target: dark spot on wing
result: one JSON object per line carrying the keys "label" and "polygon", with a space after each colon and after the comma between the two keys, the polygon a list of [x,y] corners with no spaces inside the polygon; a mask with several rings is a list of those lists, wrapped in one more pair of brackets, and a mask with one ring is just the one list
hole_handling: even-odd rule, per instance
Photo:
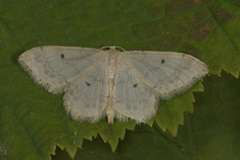
{"label": "dark spot on wing", "polygon": [[161,61],[161,64],[164,64],[165,62],[165,60],[163,58]]}
{"label": "dark spot on wing", "polygon": [[61,58],[64,58],[64,54],[61,54]]}
{"label": "dark spot on wing", "polygon": [[86,82],[86,85],[88,86],[92,85],[88,82]]}
{"label": "dark spot on wing", "polygon": [[132,86],[135,88],[136,88],[138,84],[137,83]]}

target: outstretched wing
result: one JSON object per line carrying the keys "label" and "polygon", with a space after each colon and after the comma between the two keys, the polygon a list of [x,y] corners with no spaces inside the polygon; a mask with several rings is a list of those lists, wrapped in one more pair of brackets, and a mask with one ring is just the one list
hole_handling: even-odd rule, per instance
{"label": "outstretched wing", "polygon": [[155,97],[156,93],[140,79],[137,77],[133,75],[135,75],[134,71],[130,65],[125,63],[124,61],[120,61],[119,64],[114,83],[113,92],[113,102],[115,109],[116,113],[116,117],[121,120],[126,120],[124,119],[130,118],[135,120],[138,122],[145,122],[151,118],[156,112],[156,106],[159,98]]}
{"label": "outstretched wing", "polygon": [[28,72],[35,82],[43,86],[50,92],[54,93],[58,93],[64,91],[70,82],[74,81],[80,75],[88,68],[94,63],[100,63],[103,61],[104,57],[101,50],[97,50],[92,48],[72,47],[54,46],[42,46],[44,47],[39,47],[31,49],[25,52],[20,56],[18,61],[24,69]]}
{"label": "outstretched wing", "polygon": [[157,92],[161,99],[167,99],[171,97],[176,94],[180,93],[188,89],[196,82],[208,73],[208,69],[206,65],[195,57],[186,54],[174,52],[166,52],[144,51],[127,51],[122,53],[122,61],[127,64],[132,68],[133,75],[139,78],[141,82],[147,85]]}
{"label": "outstretched wing", "polygon": [[106,61],[104,61],[100,64],[94,64],[86,70],[85,71],[82,75],[82,76],[72,83],[71,84],[64,96],[64,104],[65,108],[71,115],[75,120],[82,120],[86,121],[95,122],[105,115],[105,110],[109,93],[108,79],[107,74],[107,65]]}

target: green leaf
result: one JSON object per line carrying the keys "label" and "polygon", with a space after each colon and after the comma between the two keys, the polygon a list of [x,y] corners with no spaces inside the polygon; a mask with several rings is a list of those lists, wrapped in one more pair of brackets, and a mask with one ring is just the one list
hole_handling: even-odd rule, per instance
{"label": "green leaf", "polygon": [[[78,148],[84,143],[95,144],[87,141],[99,135],[103,141],[110,144],[112,151],[115,151],[120,139],[128,140],[124,137],[126,129],[133,130],[136,124],[132,121],[125,123],[117,121],[112,125],[107,125],[105,118],[96,124],[80,123],[72,120],[63,107],[62,100],[63,94],[55,95],[47,93],[41,86],[37,86],[22,69],[17,62],[18,56],[25,51],[31,48],[44,45],[78,46],[99,48],[108,45],[121,46],[127,50],[166,50],[184,52],[193,55],[206,63],[209,67],[211,74],[220,75],[222,69],[236,77],[239,77],[240,63],[239,47],[240,43],[240,30],[235,26],[240,26],[240,13],[238,1],[226,1],[214,0],[210,1],[190,0],[175,1],[169,0],[158,1],[154,0],[120,0],[112,1],[102,0],[76,1],[70,0],[36,1],[24,0],[20,1],[14,0],[0,0],[0,7],[0,134],[0,156],[6,159],[51,159],[50,154],[55,154],[56,145],[60,148],[66,150],[73,158]],[[129,132],[133,137],[141,131],[155,129],[164,131],[168,130],[170,135],[177,136],[179,124],[183,125],[184,121],[183,112],[193,113],[193,106],[194,98],[192,92],[204,91],[199,82],[194,88],[172,99],[160,102],[157,114],[148,124],[154,128],[145,126],[141,127],[137,125],[136,132]],[[140,143],[142,139],[140,135],[134,138]],[[100,145],[96,145],[100,151],[105,149]],[[150,143],[144,140],[142,145]],[[165,154],[163,149],[160,154]],[[152,146],[158,146],[158,142]]]}
{"label": "green leaf", "polygon": [[160,102],[160,106],[157,113],[156,117],[154,118],[160,128],[164,131],[166,131],[166,129],[175,137],[177,136],[178,124],[183,125],[184,123],[184,112],[194,113],[193,112],[193,106],[192,102],[194,102],[194,97],[192,93],[192,91],[200,91],[203,89],[201,83],[196,84],[193,88],[189,90],[185,93],[175,97],[170,100],[166,101],[162,101]]}

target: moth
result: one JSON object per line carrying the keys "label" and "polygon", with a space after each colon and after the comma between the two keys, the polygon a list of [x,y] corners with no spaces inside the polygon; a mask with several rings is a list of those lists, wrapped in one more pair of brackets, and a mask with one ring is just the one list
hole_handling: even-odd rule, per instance
{"label": "moth", "polygon": [[156,114],[159,99],[168,99],[175,95],[185,91],[208,73],[207,65],[196,58],[190,55],[175,52],[147,51],[127,51],[120,47],[114,46],[107,46],[99,49],[79,47],[51,46],[44,46],[31,49],[23,53],[18,60],[23,69],[29,74],[36,83],[42,86],[49,92],[55,94],[65,92],[63,99],[63,103],[66,110],[76,121],[87,121],[93,123],[99,121],[102,117],[107,116],[109,125],[114,122],[114,118],[121,120],[125,120],[132,119],[139,123],[145,123]]}

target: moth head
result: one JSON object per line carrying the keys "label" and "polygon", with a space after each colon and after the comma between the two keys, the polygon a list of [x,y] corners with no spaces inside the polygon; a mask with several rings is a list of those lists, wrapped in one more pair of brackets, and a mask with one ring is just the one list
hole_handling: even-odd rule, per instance
{"label": "moth head", "polygon": [[124,51],[126,50],[121,47],[117,46],[106,46],[100,49],[103,49],[101,50],[115,51]]}

